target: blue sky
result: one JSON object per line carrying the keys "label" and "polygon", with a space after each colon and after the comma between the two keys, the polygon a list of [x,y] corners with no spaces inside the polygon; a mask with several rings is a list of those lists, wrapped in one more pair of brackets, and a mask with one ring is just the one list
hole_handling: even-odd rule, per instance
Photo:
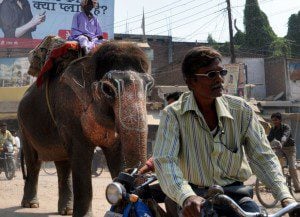
{"label": "blue sky", "polygon": [[[144,7],[145,14],[146,34],[153,35],[157,34],[162,35],[172,35],[176,41],[206,41],[208,34],[211,33],[214,39],[221,42],[229,40],[228,25],[228,21],[225,0],[115,0],[115,33],[123,33],[142,34],[141,26],[142,12]],[[298,13],[300,9],[300,0],[258,0],[261,10],[265,12],[274,31],[279,36],[285,36],[287,32],[287,24],[289,16],[294,13]],[[245,0],[231,0],[232,12],[233,19],[237,19],[237,25],[239,29],[243,30],[243,12],[245,5]]]}

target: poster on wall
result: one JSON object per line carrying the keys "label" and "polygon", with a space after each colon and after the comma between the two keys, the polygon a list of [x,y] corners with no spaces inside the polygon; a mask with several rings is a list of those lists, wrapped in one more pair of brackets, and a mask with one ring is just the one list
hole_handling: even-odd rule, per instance
{"label": "poster on wall", "polygon": [[228,74],[225,76],[224,83],[224,93],[232,95],[236,95],[242,97],[243,97],[244,93],[245,80],[244,69],[244,65],[242,64],[225,64],[224,67],[225,68],[228,70]]}
{"label": "poster on wall", "polygon": [[300,99],[300,62],[299,62],[296,60],[292,61],[290,60],[287,65],[288,69],[289,76],[290,78],[289,82],[290,90],[290,96],[287,97],[291,99],[289,100],[295,100],[299,101]]}
{"label": "poster on wall", "polygon": [[27,73],[29,67],[29,63],[28,58],[0,58],[0,87],[18,87],[27,86],[33,83],[35,78],[31,76]]}
{"label": "poster on wall", "polygon": [[[28,46],[33,47],[39,43],[43,38],[49,35],[57,35],[63,38],[67,38],[69,36],[72,23],[72,19],[74,14],[81,11],[80,0],[21,0],[17,1],[7,0],[0,0],[0,48],[12,47],[21,48],[28,48]],[[92,14],[98,19],[105,37],[109,39],[114,38],[114,0],[99,0],[97,7],[92,10]]]}

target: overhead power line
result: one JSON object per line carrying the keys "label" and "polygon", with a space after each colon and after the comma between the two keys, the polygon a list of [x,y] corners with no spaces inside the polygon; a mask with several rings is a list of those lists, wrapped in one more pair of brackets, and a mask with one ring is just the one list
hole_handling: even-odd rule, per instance
{"label": "overhead power line", "polygon": [[[217,6],[219,5],[214,5],[216,6],[213,6],[204,10],[198,11],[198,12],[182,18],[171,23],[173,24],[189,18],[194,17],[197,15],[201,14],[201,13],[209,10],[216,7]],[[208,14],[205,15],[199,18],[194,19],[181,25],[173,27],[171,28],[174,29],[190,23],[207,17],[217,13],[225,9],[223,7],[223,9],[215,11],[215,12]],[[166,27],[166,25],[162,25],[162,26],[157,27],[153,29],[148,30],[148,32],[152,32],[158,29],[160,29]],[[161,34],[159,33],[158,33],[156,34]],[[165,32],[164,30],[163,32]]]}
{"label": "overhead power line", "polygon": [[[175,6],[173,5],[179,2],[184,0],[180,0],[175,2],[174,2],[162,7],[155,9],[151,11],[145,12],[145,15],[150,14],[154,12],[158,12],[150,16],[146,16],[149,18],[160,14],[167,11],[183,6],[195,1],[197,0],[192,0],[183,4]],[[140,17],[142,16],[142,12],[141,14],[136,15],[132,17],[129,17],[127,21],[135,18],[138,18],[133,21],[128,22],[129,24],[132,23],[140,22]],[[105,26],[105,27],[109,27],[116,24],[121,23],[126,21],[127,20],[122,20],[120,21],[114,22],[114,24],[110,24]],[[160,10],[169,6],[171,5],[175,7],[173,7],[169,8],[163,11],[160,11]],[[117,26],[113,26],[116,28],[124,26],[124,24]]]}
{"label": "overhead power line", "polygon": [[[193,36],[206,26],[212,22],[212,21],[218,19],[216,18],[223,14],[223,10],[222,13],[218,14],[207,22],[205,23],[193,32],[190,34],[184,37],[186,39],[191,38]],[[212,32],[208,32],[206,33],[210,33]]]}
{"label": "overhead power line", "polygon": [[[210,2],[212,0],[208,0],[210,1],[205,2],[194,7],[189,8],[185,10],[179,12],[168,17],[169,18],[176,16],[194,9],[199,7]],[[149,26],[153,24],[155,24],[161,21],[163,21],[166,19],[164,18],[160,19],[159,19],[147,24],[147,26]],[[137,28],[133,29],[131,30],[134,30],[139,29]],[[219,6],[217,5],[213,7]],[[197,15],[199,12],[198,10]],[[150,16],[151,17],[146,17],[148,18],[152,17]],[[209,7],[208,11],[210,9]],[[204,11],[206,11],[205,9]],[[201,10],[200,12],[202,12]],[[140,23],[140,20],[139,21]]]}

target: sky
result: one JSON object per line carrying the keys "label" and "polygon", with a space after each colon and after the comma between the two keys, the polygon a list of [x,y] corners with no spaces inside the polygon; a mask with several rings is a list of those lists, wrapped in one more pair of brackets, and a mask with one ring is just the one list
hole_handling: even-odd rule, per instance
{"label": "sky", "polygon": [[[115,25],[114,29],[115,33],[142,34],[141,25],[142,21],[143,7],[145,16],[145,30],[147,35],[172,35],[174,41],[191,41],[206,42],[208,34],[212,34],[213,39],[219,42],[229,41],[228,20],[226,6],[226,0],[115,0]],[[257,0],[261,9],[268,17],[270,25],[277,36],[282,37],[286,35],[288,19],[291,15],[300,12],[300,0]],[[237,26],[240,30],[244,31],[243,18],[243,13],[245,6],[245,0],[231,0],[232,18],[237,20]]]}

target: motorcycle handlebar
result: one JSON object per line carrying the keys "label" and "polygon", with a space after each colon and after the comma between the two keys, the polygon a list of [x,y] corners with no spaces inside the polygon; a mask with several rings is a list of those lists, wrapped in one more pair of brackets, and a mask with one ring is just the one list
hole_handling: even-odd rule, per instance
{"label": "motorcycle handlebar", "polygon": [[157,179],[156,175],[152,175],[148,177],[147,181],[143,183],[143,184],[137,187],[134,191],[135,192],[147,185],[151,184],[152,183],[157,180]]}
{"label": "motorcycle handlebar", "polygon": [[299,210],[300,208],[300,203],[294,202],[296,203],[292,203],[273,214],[268,214],[264,212],[249,212],[245,211],[232,199],[228,196],[223,194],[218,194],[211,198],[210,202],[214,204],[220,204],[220,203],[229,205],[236,213],[243,217],[279,217],[283,216],[283,215],[291,212],[298,208]]}

